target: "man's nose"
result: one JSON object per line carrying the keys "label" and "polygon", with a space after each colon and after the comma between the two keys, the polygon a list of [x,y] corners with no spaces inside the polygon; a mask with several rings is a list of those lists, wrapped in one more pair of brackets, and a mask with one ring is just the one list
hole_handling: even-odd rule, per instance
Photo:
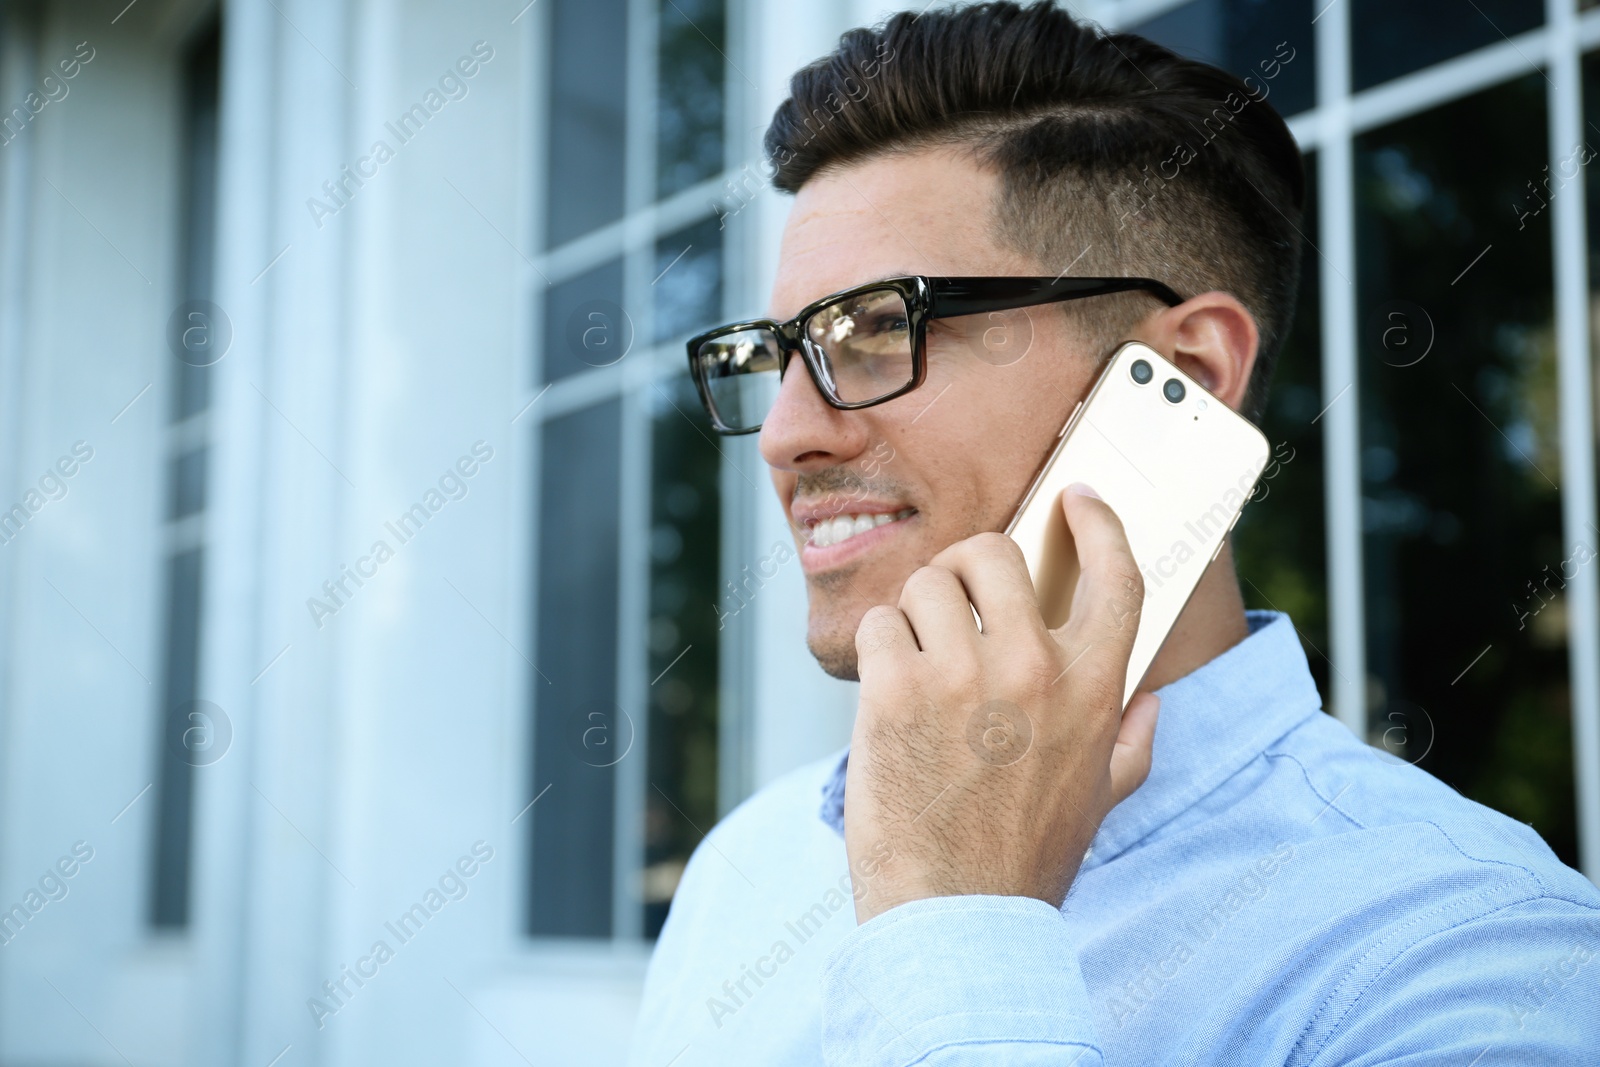
{"label": "man's nose", "polygon": [[800,355],[796,353],[789,361],[772,407],[763,421],[759,437],[763,459],[774,468],[797,470],[817,469],[851,459],[863,450],[868,437],[861,412],[840,410],[830,405],[818,389]]}

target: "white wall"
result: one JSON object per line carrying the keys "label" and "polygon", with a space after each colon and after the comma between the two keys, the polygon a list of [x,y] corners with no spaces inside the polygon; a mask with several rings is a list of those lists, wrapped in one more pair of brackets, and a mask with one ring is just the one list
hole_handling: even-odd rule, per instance
{"label": "white wall", "polygon": [[[10,909],[80,840],[93,857],[65,881],[66,895],[44,905],[0,952],[0,1057],[7,1062],[102,1062],[109,1049],[83,1019],[114,1029],[129,1056],[171,1062],[180,1054],[185,983],[184,952],[146,936],[143,907],[151,812],[150,794],[123,811],[152,779],[162,547],[158,537],[165,473],[159,442],[168,397],[162,337],[174,263],[175,91],[160,25],[112,26],[93,9],[56,7],[35,24],[8,12],[3,107],[8,113],[84,40],[93,57],[0,153],[4,184],[4,266],[0,270],[6,425],[0,436],[0,498],[8,510],[78,440],[94,453],[66,482],[66,496],[46,504],[0,552],[5,611],[0,728],[0,906]],[[168,22],[175,14],[171,4],[152,6]]]}
{"label": "white wall", "polygon": [[[215,370],[201,694],[224,708],[235,735],[225,758],[196,772],[194,910],[189,934],[156,938],[146,925],[160,677],[166,431],[173,364],[162,335],[176,296],[179,128],[178,46],[207,5],[195,0],[46,5],[36,42],[7,24],[2,106],[21,101],[35,76],[19,60],[53,62],[87,38],[96,58],[0,158],[0,500],[8,504],[80,438],[95,454],[0,556],[0,902],[10,903],[80,839],[95,855],[0,954],[0,1063],[312,1064],[620,1062],[647,957],[644,947],[531,945],[520,935],[525,825],[510,822],[527,802],[529,424],[510,425],[529,386],[529,313],[537,11],[512,23],[522,3],[379,0],[231,0],[225,22],[216,300],[233,322],[234,345]],[[797,566],[764,589],[735,645],[729,781],[750,789],[845,742],[855,689],[824,677],[804,648],[805,592]],[[734,108],[742,155],[760,173],[759,135],[795,67],[827,51],[858,15],[850,2],[804,6],[764,2],[740,8],[736,62],[760,81]],[[751,440],[728,450],[759,491],[732,494],[731,570],[789,539]],[[767,192],[739,234],[729,305],[763,306],[789,201]],[[449,503],[403,546],[385,529],[480,440],[493,449],[461,500]],[[409,144],[384,129],[481,39],[495,55]],[[408,944],[385,929],[481,839],[495,854]],[[339,212],[316,223],[305,203],[381,138],[398,150]],[[319,1029],[306,1002],[382,938],[396,954]],[[305,603],[381,538],[396,554],[319,628]]]}

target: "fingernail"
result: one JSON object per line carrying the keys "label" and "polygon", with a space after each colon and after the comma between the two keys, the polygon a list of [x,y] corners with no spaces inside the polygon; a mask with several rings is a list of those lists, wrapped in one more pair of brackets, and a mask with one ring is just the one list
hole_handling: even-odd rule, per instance
{"label": "fingernail", "polygon": [[1074,482],[1067,487],[1067,491],[1079,495],[1096,499],[1102,499],[1098,493],[1091,487],[1083,483]]}

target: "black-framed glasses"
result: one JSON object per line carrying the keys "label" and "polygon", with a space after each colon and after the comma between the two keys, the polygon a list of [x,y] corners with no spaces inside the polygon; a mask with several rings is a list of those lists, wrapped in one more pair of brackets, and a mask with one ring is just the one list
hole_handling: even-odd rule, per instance
{"label": "black-framed glasses", "polygon": [[868,407],[900,396],[920,386],[925,378],[925,331],[928,320],[1007,310],[1128,291],[1145,291],[1174,307],[1185,299],[1161,282],[1137,277],[944,277],[910,276],[872,282],[818,299],[785,323],[762,318],[722,326],[691,338],[687,343],[691,371],[698,393],[718,433],[743,434],[758,431],[776,399],[789,359],[798,352],[819,392],[832,407],[848,410]]}

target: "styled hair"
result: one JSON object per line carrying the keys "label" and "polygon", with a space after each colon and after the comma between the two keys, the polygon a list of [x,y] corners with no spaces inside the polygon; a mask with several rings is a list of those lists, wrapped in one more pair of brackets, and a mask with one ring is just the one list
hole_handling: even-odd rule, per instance
{"label": "styled hair", "polygon": [[[1292,56],[1261,57],[1265,78],[1235,76],[1132,34],[1105,32],[1044,0],[1029,4],[990,2],[924,13],[899,12],[875,28],[847,31],[835,51],[798,71],[763,140],[775,188],[792,194],[817,174],[885,154],[935,147],[966,148],[979,166],[999,172],[1001,192],[991,214],[998,239],[1055,273],[1152,276],[1188,297],[1219,289],[1237,297],[1257,322],[1260,339],[1243,413],[1259,420],[1279,351],[1292,320],[1299,275],[1305,178],[1299,149],[1282,118],[1266,101],[1270,79]],[[1153,306],[1148,296],[1133,292],[1065,305],[1091,343],[1108,347]]]}

